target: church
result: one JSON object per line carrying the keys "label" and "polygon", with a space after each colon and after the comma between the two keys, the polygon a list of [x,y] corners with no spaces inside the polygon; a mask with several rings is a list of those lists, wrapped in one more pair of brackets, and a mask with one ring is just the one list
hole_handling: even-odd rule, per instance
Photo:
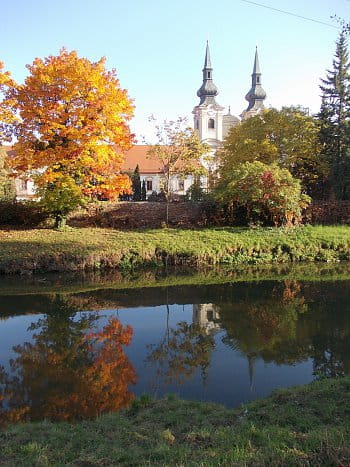
{"label": "church", "polygon": [[[198,131],[200,140],[208,145],[212,155],[221,146],[231,127],[238,125],[243,120],[255,115],[264,109],[264,102],[266,94],[261,85],[261,75],[257,49],[255,52],[251,88],[245,97],[248,102],[248,106],[242,113],[239,118],[231,114],[230,107],[225,115],[224,108],[215,100],[219,92],[213,81],[213,69],[210,56],[209,45],[207,41],[203,71],[203,82],[197,93],[200,102],[194,108],[192,112],[194,119],[194,128]],[[140,173],[141,182],[145,181],[147,197],[154,192],[161,191],[163,181],[161,164],[155,159],[150,158],[147,154],[149,146],[145,145],[136,145],[125,153],[125,160],[121,168],[122,172],[132,174],[138,164]],[[35,199],[35,186],[30,178],[16,180],[17,199]],[[192,175],[184,178],[174,176],[171,182],[171,192],[178,196],[184,196],[194,181]],[[207,185],[207,180],[204,176],[201,181],[204,189]],[[11,146],[6,148],[11,158]]]}
{"label": "church", "polygon": [[[195,106],[192,112],[194,119],[194,127],[198,132],[201,141],[206,143],[210,148],[212,155],[221,147],[223,141],[232,127],[238,125],[241,121],[249,118],[255,115],[265,108],[264,103],[266,95],[261,83],[261,74],[257,48],[254,57],[253,71],[251,77],[251,87],[245,98],[248,102],[248,106],[241,114],[239,118],[231,114],[230,108],[225,115],[224,109],[215,99],[219,92],[213,80],[213,68],[211,62],[209,46],[207,41],[203,71],[203,81],[201,86],[197,92],[199,99],[199,104]],[[154,191],[159,192],[162,185],[162,173],[159,162],[158,162],[147,157],[148,146],[144,146],[136,145],[126,153],[126,158],[124,163],[122,169],[128,172],[133,172],[137,163],[139,166],[141,181],[145,180],[148,197]],[[171,181],[171,191],[178,196],[183,196],[193,183],[193,177],[188,176],[184,179],[179,177],[174,177]],[[207,181],[206,177],[202,177],[202,185],[205,189],[207,185]]]}
{"label": "church", "polygon": [[[238,125],[241,120],[237,117],[231,114],[230,107],[227,114],[224,114],[224,107],[218,104],[215,99],[218,94],[218,90],[213,81],[213,68],[211,63],[209,47],[207,42],[203,73],[203,82],[197,94],[200,100],[199,104],[193,108],[194,122],[194,127],[198,132],[201,140],[209,145],[213,153],[221,146],[231,127]],[[239,117],[243,120],[255,115],[260,111],[264,109],[264,102],[266,94],[261,85],[261,75],[257,50],[256,48],[252,77],[252,81],[251,88],[245,97],[248,102],[248,106]]]}

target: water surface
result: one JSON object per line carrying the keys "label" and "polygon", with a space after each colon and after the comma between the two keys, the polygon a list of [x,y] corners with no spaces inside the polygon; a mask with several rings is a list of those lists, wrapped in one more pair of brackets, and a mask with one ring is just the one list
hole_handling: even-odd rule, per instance
{"label": "water surface", "polygon": [[52,419],[57,420],[82,419],[128,406],[135,396],[146,393],[160,397],[166,393],[176,393],[183,398],[218,402],[230,407],[270,394],[273,389],[307,383],[316,378],[350,374],[350,279],[325,281],[277,280],[230,282],[219,284],[171,286],[146,288],[100,289],[83,292],[60,293],[57,286],[52,294],[47,288],[43,294],[23,289],[21,294],[6,294],[6,289],[1,288],[0,307],[0,418],[5,421]]}

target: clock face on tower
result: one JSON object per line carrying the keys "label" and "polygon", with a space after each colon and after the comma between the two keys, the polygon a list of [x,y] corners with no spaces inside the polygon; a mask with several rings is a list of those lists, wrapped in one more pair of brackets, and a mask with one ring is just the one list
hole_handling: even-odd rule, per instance
{"label": "clock face on tower", "polygon": [[207,109],[208,115],[209,117],[213,117],[215,115],[215,111],[213,105],[211,104],[209,105],[208,105]]}

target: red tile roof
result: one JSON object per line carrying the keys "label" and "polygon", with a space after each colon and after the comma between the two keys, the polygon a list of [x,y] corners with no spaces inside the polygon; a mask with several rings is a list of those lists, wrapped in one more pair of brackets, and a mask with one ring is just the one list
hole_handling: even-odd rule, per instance
{"label": "red tile roof", "polygon": [[151,174],[158,173],[162,173],[162,165],[158,160],[154,158],[150,158],[147,154],[149,147],[148,145],[137,145],[128,150],[125,154],[125,160],[121,168],[121,172],[134,172],[134,171],[138,163],[140,173],[147,173]]}
{"label": "red tile roof", "polygon": [[[125,152],[125,159],[121,167],[121,172],[126,172],[133,173],[137,165],[139,165],[139,170],[141,174],[157,174],[162,173],[162,165],[160,161],[147,155],[148,150],[150,146],[146,145],[135,145],[129,150]],[[2,146],[10,157],[14,155],[14,151],[13,151],[11,146]]]}

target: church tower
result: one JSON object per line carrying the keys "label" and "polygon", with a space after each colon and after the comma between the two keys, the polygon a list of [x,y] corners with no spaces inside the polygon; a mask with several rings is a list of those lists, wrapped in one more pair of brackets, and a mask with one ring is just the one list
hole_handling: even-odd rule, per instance
{"label": "church tower", "polygon": [[194,119],[194,127],[198,132],[201,141],[206,143],[211,147],[211,152],[215,152],[221,145],[223,137],[223,108],[216,102],[215,98],[218,94],[218,90],[213,81],[213,69],[211,63],[209,47],[208,42],[207,42],[203,73],[203,81],[202,85],[196,94],[200,99],[199,105],[196,106],[193,111]]}
{"label": "church tower", "polygon": [[261,75],[257,49],[256,47],[255,57],[252,76],[252,85],[250,90],[245,97],[249,104],[247,108],[241,115],[242,120],[244,120],[255,115],[262,110],[265,109],[263,100],[266,98],[266,94],[261,85]]}

